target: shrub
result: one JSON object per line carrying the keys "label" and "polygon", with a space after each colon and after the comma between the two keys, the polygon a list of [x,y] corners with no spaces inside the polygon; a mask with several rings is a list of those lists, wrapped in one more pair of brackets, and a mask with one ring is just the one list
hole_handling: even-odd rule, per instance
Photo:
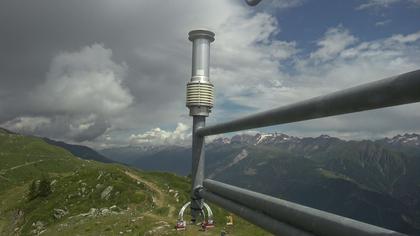
{"label": "shrub", "polygon": [[43,177],[40,181],[34,180],[33,180],[29,186],[28,196],[27,197],[29,201],[30,201],[37,198],[38,197],[46,197],[52,193],[51,186],[51,182],[47,177]]}
{"label": "shrub", "polygon": [[45,178],[43,178],[40,182],[39,186],[39,190],[38,192],[39,196],[44,197],[46,197],[51,194],[51,181],[49,179]]}
{"label": "shrub", "polygon": [[37,181],[35,180],[34,179],[29,187],[28,198],[28,200],[32,200],[38,197],[38,190]]}

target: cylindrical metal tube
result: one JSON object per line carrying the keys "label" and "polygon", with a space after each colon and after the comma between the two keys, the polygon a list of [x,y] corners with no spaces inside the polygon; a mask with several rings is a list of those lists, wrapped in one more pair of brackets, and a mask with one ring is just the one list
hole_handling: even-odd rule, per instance
{"label": "cylindrical metal tube", "polygon": [[193,44],[192,61],[192,76],[191,81],[209,82],[209,74],[210,52],[210,43],[214,41],[215,34],[213,32],[205,30],[194,30],[189,33],[189,40],[191,40]]}
{"label": "cylindrical metal tube", "polygon": [[277,220],[288,224],[295,227],[317,235],[334,236],[340,235],[344,236],[365,235],[404,235],[399,233],[389,230],[330,213],[283,200],[259,193],[237,187],[209,179],[206,179],[203,184],[204,188],[213,193],[242,205],[246,206],[257,211],[265,214]]}
{"label": "cylindrical metal tube", "polygon": [[206,136],[248,129],[288,123],[344,114],[393,106],[412,103],[420,101],[420,70],[416,70],[408,73],[346,89],[326,95],[313,98],[300,102],[259,113],[228,122],[206,127],[198,130],[198,134]]}
{"label": "cylindrical metal tube", "polygon": [[205,116],[193,116],[193,127],[192,150],[192,178],[191,201],[191,208],[192,218],[195,220],[203,208],[203,201],[201,197],[197,196],[196,189],[202,186],[203,184],[204,175],[205,155],[204,145],[205,137],[196,135],[195,132],[197,129],[205,126]]}
{"label": "cylindrical metal tube", "polygon": [[192,59],[193,57],[192,66],[192,81],[200,80],[201,79],[205,79],[208,81],[209,76],[209,72],[210,50],[210,42],[208,39],[202,38],[198,38],[193,40],[193,52]]}
{"label": "cylindrical metal tube", "polygon": [[[204,178],[205,153],[204,146],[204,137],[202,136],[198,136],[193,134],[192,145],[192,171],[193,185],[196,186],[202,186]],[[193,119],[193,132],[200,128],[204,127],[205,125],[205,117],[201,116],[194,116]]]}
{"label": "cylindrical metal tube", "polygon": [[199,192],[200,196],[206,200],[211,202],[231,212],[236,214],[258,226],[259,226],[272,233],[276,235],[293,236],[309,236],[313,234],[301,230],[282,222],[276,220],[262,213],[256,211],[245,206],[232,201],[215,194],[204,189],[201,189]]}

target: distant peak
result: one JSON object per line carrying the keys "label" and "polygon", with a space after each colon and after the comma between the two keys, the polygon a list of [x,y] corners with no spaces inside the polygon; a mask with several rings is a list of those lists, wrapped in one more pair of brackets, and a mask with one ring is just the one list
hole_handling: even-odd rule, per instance
{"label": "distant peak", "polygon": [[248,134],[244,133],[246,134],[238,134],[233,136],[232,138],[222,137],[215,139],[210,143],[214,144],[221,145],[225,144],[236,143],[252,145],[267,144],[271,144],[282,143],[291,141],[291,142],[300,140],[300,138],[295,137],[287,135],[283,133],[258,133],[254,135],[252,134]]}
{"label": "distant peak", "polygon": [[420,135],[415,133],[410,133],[412,134],[406,133],[402,135],[397,135],[391,138],[385,138],[385,141],[390,144],[397,145],[417,146],[420,146]]}
{"label": "distant peak", "polygon": [[7,129],[0,127],[0,133],[13,134],[17,134]]}
{"label": "distant peak", "polygon": [[225,137],[222,137],[214,139],[211,143],[221,145],[226,144],[230,144],[231,142],[231,140],[229,138]]}

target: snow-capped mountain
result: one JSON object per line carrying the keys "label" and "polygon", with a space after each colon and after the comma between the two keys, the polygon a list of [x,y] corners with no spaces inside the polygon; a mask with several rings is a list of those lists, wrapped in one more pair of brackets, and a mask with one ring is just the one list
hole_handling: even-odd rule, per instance
{"label": "snow-capped mountain", "polygon": [[255,134],[257,135],[242,134],[233,136],[232,138],[228,138],[224,137],[218,138],[212,141],[211,144],[219,145],[235,143],[253,145],[270,145],[274,144],[285,143],[300,142],[301,138],[296,137],[287,135],[282,133],[270,133],[266,134],[260,133]]}
{"label": "snow-capped mountain", "polygon": [[394,138],[385,138],[385,141],[389,144],[394,145],[411,146],[416,147],[420,147],[420,135],[418,134],[413,133],[409,134],[407,133],[403,135],[399,135],[392,137]]}
{"label": "snow-capped mountain", "polygon": [[[217,145],[237,144],[258,145],[267,145],[290,144],[309,143],[314,144],[319,143],[323,143],[327,141],[345,141],[338,138],[329,136],[324,134],[314,138],[306,137],[300,138],[302,137],[291,136],[281,133],[258,133],[254,135],[246,134],[242,134],[236,135],[231,138],[223,137],[218,138],[213,140],[210,144]],[[385,142],[386,144],[399,146],[397,145],[407,146],[420,147],[420,135],[413,133],[409,134],[408,133],[401,135],[397,135],[391,138],[378,139],[377,142]]]}
{"label": "snow-capped mountain", "polygon": [[[230,138],[226,137],[218,138],[208,142],[206,148],[206,174],[209,178],[290,200],[306,205],[385,227],[418,235],[420,228],[415,222],[420,222],[420,188],[418,184],[420,180],[420,146],[418,145],[420,138],[419,134],[407,134],[376,140],[344,140],[326,135],[315,137],[296,137],[281,133],[260,133],[255,135],[247,134],[236,135]],[[184,176],[191,173],[191,147],[181,147],[167,146],[167,148],[154,148],[137,147],[108,150],[106,154],[122,160],[127,159],[126,163],[145,170],[174,172]]]}

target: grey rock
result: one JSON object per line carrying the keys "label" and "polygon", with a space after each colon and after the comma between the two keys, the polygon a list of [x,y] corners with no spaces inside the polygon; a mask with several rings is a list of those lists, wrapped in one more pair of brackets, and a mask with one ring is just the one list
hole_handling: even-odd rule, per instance
{"label": "grey rock", "polygon": [[101,210],[101,215],[106,215],[110,213],[110,210],[107,208],[101,208],[100,212]]}
{"label": "grey rock", "polygon": [[62,209],[56,208],[53,211],[53,215],[55,219],[60,219],[69,213],[68,211]]}
{"label": "grey rock", "polygon": [[108,200],[110,196],[113,189],[113,186],[109,186],[103,190],[101,194],[101,199],[103,199]]}

